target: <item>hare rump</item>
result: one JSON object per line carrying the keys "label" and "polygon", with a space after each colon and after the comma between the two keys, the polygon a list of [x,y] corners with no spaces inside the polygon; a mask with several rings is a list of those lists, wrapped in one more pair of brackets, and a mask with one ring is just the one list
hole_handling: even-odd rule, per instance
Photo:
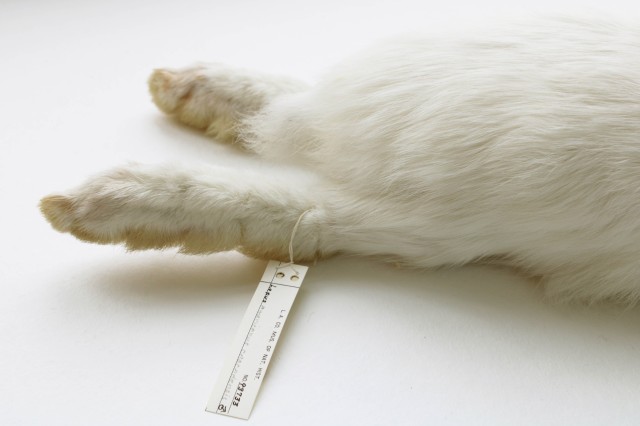
{"label": "hare rump", "polygon": [[148,80],[153,100],[162,111],[221,140],[236,142],[263,157],[296,162],[311,172],[308,179],[292,179],[215,166],[127,165],[97,175],[75,189],[43,198],[40,207],[54,228],[93,243],[124,243],[130,250],[178,247],[185,253],[208,253],[235,249],[259,258],[287,259],[291,229],[304,211],[295,239],[295,260],[308,261],[339,254],[371,256],[422,269],[496,258],[542,279],[547,296],[562,300],[637,302],[640,297],[640,30],[617,23],[568,20],[553,20],[457,36],[401,39],[384,43],[340,65],[313,86],[291,79],[211,64],[175,70],[157,69]]}

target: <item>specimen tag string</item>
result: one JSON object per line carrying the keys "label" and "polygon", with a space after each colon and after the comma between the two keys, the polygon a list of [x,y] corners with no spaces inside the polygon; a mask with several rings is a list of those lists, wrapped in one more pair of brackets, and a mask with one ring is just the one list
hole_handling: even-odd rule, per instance
{"label": "specimen tag string", "polygon": [[295,272],[294,263],[294,256],[293,245],[295,236],[299,226],[304,216],[312,210],[308,209],[303,212],[298,218],[294,226],[291,234],[288,248],[289,252],[289,263],[279,267],[286,267],[291,266]]}

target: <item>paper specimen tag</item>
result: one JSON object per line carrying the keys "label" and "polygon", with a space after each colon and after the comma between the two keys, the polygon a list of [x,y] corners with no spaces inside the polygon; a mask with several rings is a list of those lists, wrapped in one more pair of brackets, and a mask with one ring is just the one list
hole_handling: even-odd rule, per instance
{"label": "paper specimen tag", "polygon": [[248,419],[269,364],[291,307],[308,268],[304,266],[275,261],[270,261],[246,311],[217,381],[206,407],[206,411],[243,419]]}

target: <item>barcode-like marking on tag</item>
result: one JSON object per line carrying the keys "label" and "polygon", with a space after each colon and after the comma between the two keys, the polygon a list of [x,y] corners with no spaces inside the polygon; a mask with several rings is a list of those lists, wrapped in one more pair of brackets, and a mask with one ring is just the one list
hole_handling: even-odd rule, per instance
{"label": "barcode-like marking on tag", "polygon": [[300,265],[286,264],[282,262],[270,261],[246,312],[223,365],[222,370],[206,407],[207,411],[243,419],[248,419],[263,379],[291,307],[308,268]]}

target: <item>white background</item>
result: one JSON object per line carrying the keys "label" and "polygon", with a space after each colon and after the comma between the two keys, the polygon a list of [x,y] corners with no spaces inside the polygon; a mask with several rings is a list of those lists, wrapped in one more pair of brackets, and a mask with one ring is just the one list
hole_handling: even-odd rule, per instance
{"label": "white background", "polygon": [[[186,65],[196,61],[216,61],[294,75],[312,81],[322,70],[345,55],[382,37],[401,33],[470,27],[501,15],[525,15],[534,10],[541,12],[599,10],[629,17],[640,11],[636,1],[549,1],[526,7],[520,1],[320,1],[311,3],[288,1],[3,1],[0,5],[0,231],[0,278],[3,292],[0,298],[0,425],[237,425],[243,422],[203,411],[230,342],[266,263],[232,253],[190,258],[170,251],[127,254],[121,247],[88,245],[54,232],[36,210],[39,197],[74,185],[96,171],[125,162],[207,161],[237,167],[253,167],[258,161],[231,147],[220,145],[162,116],[150,102],[145,79],[153,67]],[[548,424],[640,424],[640,308],[554,306],[544,301],[535,285],[507,270],[474,267],[438,272],[403,271],[368,260],[342,258],[319,263],[310,269],[264,383],[249,423],[261,425]]]}

